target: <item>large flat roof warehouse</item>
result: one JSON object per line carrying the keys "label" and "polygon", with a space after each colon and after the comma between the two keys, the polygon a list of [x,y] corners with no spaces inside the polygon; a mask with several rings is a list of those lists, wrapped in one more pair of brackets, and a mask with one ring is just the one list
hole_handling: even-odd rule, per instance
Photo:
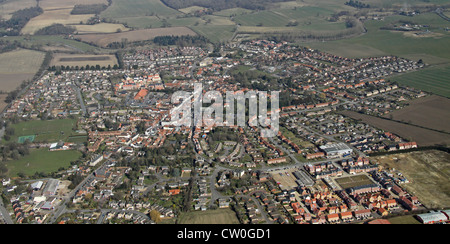
{"label": "large flat roof warehouse", "polygon": [[296,181],[299,186],[312,186],[314,185],[314,181],[309,177],[307,173],[302,170],[298,170],[300,171],[293,172],[294,175],[297,179],[297,181]]}
{"label": "large flat roof warehouse", "polygon": [[321,146],[320,145],[320,149],[325,152],[327,156],[335,156],[340,155],[349,154],[353,152],[353,150],[344,143],[335,143],[337,144],[333,144]]}
{"label": "large flat roof warehouse", "polygon": [[55,179],[51,179],[49,180],[48,181],[46,187],[45,185],[44,195],[49,195],[47,196],[55,195],[60,182],[59,180]]}
{"label": "large flat roof warehouse", "polygon": [[[437,211],[433,212],[417,215],[418,218],[425,224],[430,223],[434,223],[448,221],[449,219],[449,217],[442,211],[439,212]],[[444,212],[448,213],[448,209]]]}

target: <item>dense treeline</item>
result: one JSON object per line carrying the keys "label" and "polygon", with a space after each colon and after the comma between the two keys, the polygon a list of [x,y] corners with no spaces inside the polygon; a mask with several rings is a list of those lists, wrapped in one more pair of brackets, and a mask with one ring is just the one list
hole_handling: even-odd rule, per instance
{"label": "dense treeline", "polygon": [[0,53],[2,53],[14,50],[19,47],[21,46],[19,42],[11,42],[7,40],[0,40]]}
{"label": "dense treeline", "polygon": [[9,161],[13,160],[17,160],[24,156],[29,155],[30,151],[29,150],[29,143],[27,140],[25,143],[21,144],[14,142],[9,143],[0,147],[0,176],[5,175],[8,171],[8,169],[5,164]]}
{"label": "dense treeline", "polygon": [[35,35],[68,35],[74,33],[76,30],[76,28],[70,26],[66,26],[62,24],[53,24],[53,25],[45,27],[35,32]]}
{"label": "dense treeline", "polygon": [[222,141],[238,141],[239,139],[238,135],[236,133],[232,133],[232,130],[228,128],[224,127],[218,127],[216,128],[215,128],[209,133],[208,138],[208,143],[212,144],[211,145],[215,142]]}
{"label": "dense treeline", "polygon": [[87,5],[75,5],[71,13],[73,15],[93,14],[99,14],[103,11],[109,6],[105,4],[89,4]]}
{"label": "dense treeline", "polygon": [[77,70],[75,71],[81,70],[79,71],[90,70],[109,70],[113,69],[115,70],[119,69],[119,65],[115,64],[113,65],[115,66],[107,65],[109,66],[91,65],[87,64],[86,66],[62,66],[64,65],[58,66],[54,66],[56,65],[50,66],[48,67],[48,71],[55,71],[56,73],[56,75],[58,75],[62,73],[62,71],[72,71]]}
{"label": "dense treeline", "polygon": [[207,44],[208,42],[206,38],[202,36],[160,36],[154,38],[153,42],[156,44],[164,46],[172,45],[176,45],[181,47],[192,46],[203,46]]}
{"label": "dense treeline", "polygon": [[362,2],[358,1],[351,0],[345,3],[346,5],[351,6],[357,8],[370,8],[370,4],[366,4]]}
{"label": "dense treeline", "polygon": [[28,23],[29,20],[43,13],[43,12],[42,8],[38,7],[31,7],[14,12],[9,20],[6,20],[0,21],[0,29],[5,29],[0,31],[1,36],[2,35],[6,35],[15,36],[20,35],[20,32],[24,26]]}
{"label": "dense treeline", "polygon": [[193,6],[198,6],[213,9],[214,11],[218,11],[226,9],[235,8],[243,8],[253,10],[262,10],[266,9],[267,5],[271,3],[291,1],[292,0],[162,0],[163,3],[172,8],[179,9],[185,8]]}

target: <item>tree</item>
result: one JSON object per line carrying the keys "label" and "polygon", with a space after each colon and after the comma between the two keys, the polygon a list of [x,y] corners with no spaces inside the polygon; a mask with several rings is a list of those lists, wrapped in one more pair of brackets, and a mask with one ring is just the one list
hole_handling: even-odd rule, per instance
{"label": "tree", "polygon": [[159,223],[161,221],[160,212],[156,210],[152,210],[150,213],[150,217],[155,223]]}

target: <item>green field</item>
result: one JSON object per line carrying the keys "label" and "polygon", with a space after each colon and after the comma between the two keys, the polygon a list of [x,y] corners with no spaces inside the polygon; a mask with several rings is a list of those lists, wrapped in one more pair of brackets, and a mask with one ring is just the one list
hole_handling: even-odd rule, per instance
{"label": "green field", "polygon": [[244,26],[257,26],[259,25],[272,27],[285,26],[289,23],[289,18],[286,17],[275,13],[271,11],[264,11],[260,12],[257,12],[252,14],[248,14],[237,16],[235,19],[236,23],[237,23]]}
{"label": "green field", "polygon": [[65,141],[71,136],[73,127],[76,123],[76,119],[62,119],[60,120],[48,120],[50,121],[37,120],[22,122],[11,125],[15,129],[15,133],[10,141],[16,141],[17,143],[19,137],[36,135],[34,142],[56,142],[60,140]]}
{"label": "green field", "polygon": [[133,19],[146,20],[147,25],[151,22],[148,20],[152,20],[152,22],[160,22],[164,18],[174,18],[178,15],[182,15],[183,13],[168,7],[164,5],[161,1],[157,0],[115,0],[110,7],[101,13],[101,18],[113,19],[122,22],[128,22],[127,24],[131,27],[142,27],[140,26],[133,26],[132,23],[137,23],[132,21]]}
{"label": "green field", "polygon": [[179,224],[239,224],[238,220],[235,213],[229,209],[217,209],[219,210],[198,211],[186,213],[182,213],[179,218]]}
{"label": "green field", "polygon": [[355,176],[344,177],[335,179],[336,183],[337,183],[344,189],[346,189],[354,187],[366,185],[373,184],[373,183],[368,176],[364,175],[353,175]]}
{"label": "green field", "polygon": [[70,162],[74,161],[80,158],[82,154],[78,151],[71,150],[65,151],[56,151],[50,152],[47,147],[40,149],[36,149],[31,151],[29,155],[23,157],[18,160],[10,161],[5,163],[8,169],[8,175],[11,177],[15,177],[18,173],[22,173],[28,176],[30,176],[37,172],[49,173],[57,171],[58,169],[62,167],[66,168],[70,166]]}
{"label": "green field", "polygon": [[390,80],[398,82],[399,84],[408,86],[412,87],[439,95],[450,98],[450,65],[445,66],[437,66],[414,72],[406,74],[395,76],[390,78]]}
{"label": "green field", "polygon": [[[212,42],[216,43],[230,41],[234,34],[236,25],[240,25],[243,31],[256,27],[264,27],[270,29],[258,29],[258,31],[264,33],[278,31],[288,32],[297,31],[338,31],[347,29],[343,21],[331,22],[327,20],[335,11],[352,9],[342,3],[335,4],[328,2],[323,6],[319,6],[313,1],[304,2],[296,1],[286,2],[273,5],[270,10],[258,11],[249,10],[238,8],[229,9],[216,12],[211,15],[205,15],[198,18],[188,13],[201,8],[194,6],[186,9],[176,10],[168,7],[158,0],[117,0],[107,9],[100,14],[101,18],[117,21],[125,24],[130,27],[139,28],[153,28],[185,26],[206,37]],[[290,25],[296,23],[294,27]]]}
{"label": "green field", "polygon": [[[302,43],[303,45],[329,52],[334,54],[353,58],[386,55],[394,55],[407,58],[422,59],[427,63],[450,63],[450,57],[450,34],[441,29],[449,23],[433,13],[426,13],[415,17],[397,16],[386,17],[384,21],[371,20],[364,22],[368,32],[358,37],[334,41]],[[410,21],[422,25],[429,25],[427,29],[433,33],[433,35],[419,37],[415,37],[409,33],[397,31],[384,30],[380,29],[388,24],[396,23],[401,20]]]}
{"label": "green field", "polygon": [[246,33],[251,32],[259,32],[264,33],[282,31],[288,33],[294,33],[300,31],[320,32],[323,31],[337,31],[346,29],[345,25],[343,21],[330,22],[328,19],[336,10],[329,10],[326,6],[322,7],[312,6],[292,7],[290,5],[263,11],[258,11],[237,15],[233,20],[242,27],[239,30]]}
{"label": "green field", "polygon": [[70,136],[67,140],[67,142],[81,144],[88,141],[88,136],[86,135],[82,135],[78,136]]}
{"label": "green field", "polygon": [[[364,22],[368,32],[358,37],[336,41],[320,42],[300,43],[302,45],[342,56],[354,58],[376,56],[393,55],[417,61],[421,59],[430,66],[425,69],[410,73],[396,75],[389,78],[390,80],[395,81],[402,85],[406,85],[447,97],[450,97],[450,83],[449,83],[450,71],[450,33],[443,29],[450,24],[434,13],[425,13],[414,17],[398,16],[391,16],[387,17],[382,21],[377,21],[373,20]],[[426,35],[416,35],[412,32],[404,32],[379,29],[390,24],[398,23],[401,21],[409,21],[416,24],[429,26],[420,30],[423,31],[429,30],[431,32]]]}
{"label": "green field", "polygon": [[414,217],[416,216],[411,215],[407,215],[405,216],[401,216],[390,218],[387,220],[392,224],[422,224]]}
{"label": "green field", "polygon": [[30,47],[34,45],[43,46],[63,46],[69,49],[73,52],[93,52],[102,49],[85,43],[74,40],[66,39],[62,36],[53,36],[49,35],[45,36],[38,36],[32,35],[34,36],[14,36],[0,37],[0,39],[7,40],[12,42],[17,41],[26,47]]}
{"label": "green field", "polygon": [[234,32],[234,26],[225,25],[225,26],[203,25],[197,25],[199,26],[194,26],[190,28],[198,34],[204,36],[210,41],[214,43],[216,43],[228,41],[233,37]]}
{"label": "green field", "polygon": [[20,86],[22,82],[32,79],[39,69],[45,57],[45,53],[37,51],[25,49],[18,49],[11,51],[0,54],[0,90],[7,92],[13,91]]}

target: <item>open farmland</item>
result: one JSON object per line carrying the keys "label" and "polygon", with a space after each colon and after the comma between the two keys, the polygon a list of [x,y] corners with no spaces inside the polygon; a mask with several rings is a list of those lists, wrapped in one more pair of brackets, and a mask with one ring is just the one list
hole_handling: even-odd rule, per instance
{"label": "open farmland", "polygon": [[5,19],[7,20],[11,18],[12,14],[13,13],[19,10],[27,8],[35,7],[36,5],[36,0],[11,0],[3,2],[0,5],[0,16]]}
{"label": "open farmland", "polygon": [[[425,13],[420,15],[412,17],[402,16],[389,16],[384,18],[384,20],[366,20],[364,24],[368,32],[356,37],[332,41],[318,42],[309,42],[301,44],[313,48],[318,49],[338,55],[353,58],[386,55],[394,55],[417,60],[422,59],[426,64],[450,63],[450,45],[448,45],[450,38],[450,34],[443,30],[449,23],[433,13]],[[436,37],[415,37],[404,35],[404,32],[380,29],[390,24],[398,23],[401,21],[409,21],[419,25],[430,25],[429,31],[440,34]],[[421,30],[426,32],[426,29]]]}
{"label": "open farmland", "polygon": [[239,224],[238,220],[235,213],[229,209],[220,209],[216,210],[200,211],[184,213],[179,217],[179,224]]}
{"label": "open farmland", "polygon": [[60,49],[60,51],[79,52],[97,52],[95,51],[101,52],[102,50],[100,48],[78,41],[70,39],[67,39],[62,36],[53,36],[49,35],[39,36],[34,35],[32,36],[12,36],[4,37],[0,38],[1,39],[11,41],[13,42],[16,41],[20,42],[23,45],[27,47],[31,47],[34,45],[41,45],[44,49],[49,48],[55,51],[55,49]]}
{"label": "open farmland", "polygon": [[126,27],[122,24],[102,23],[98,23],[100,24],[90,25],[73,25],[71,26],[75,27],[78,34],[86,34],[105,33],[114,33],[118,32],[129,31],[129,28]]}
{"label": "open farmland", "polygon": [[5,100],[7,96],[7,94],[0,94],[0,112],[4,110],[8,104],[5,102]]}
{"label": "open farmland", "polygon": [[151,40],[158,36],[168,36],[172,35],[176,36],[189,35],[193,36],[198,35],[190,29],[186,27],[172,27],[170,28],[163,28],[147,29],[125,32],[109,34],[94,34],[80,35],[76,35],[76,38],[78,38],[85,42],[92,43],[99,46],[105,47],[109,44],[115,42],[121,42],[125,39],[129,42],[142,41],[147,40]]}
{"label": "open farmland", "polygon": [[165,5],[159,0],[116,0],[108,9],[101,13],[101,18],[110,18],[119,19],[125,17],[129,17],[144,16],[148,15],[152,13],[161,17],[168,16],[174,17],[178,14],[183,14],[175,9],[170,8]]}
{"label": "open farmland", "polygon": [[[30,50],[24,49],[18,49],[16,50],[0,54],[0,90],[7,92],[15,90],[23,81],[31,79],[36,73],[39,69],[42,64],[45,54],[41,52],[37,51]],[[14,62],[10,61],[14,60]]]}
{"label": "open farmland", "polygon": [[107,4],[107,0],[57,0],[40,0],[39,2],[39,6],[45,10],[47,10],[67,8],[73,9],[74,6],[77,5],[100,4]]}
{"label": "open farmland", "polygon": [[378,162],[384,167],[390,168],[394,168],[403,174],[411,183],[401,184],[407,191],[417,196],[422,203],[427,207],[432,208],[450,208],[450,154],[441,151],[433,150],[432,151],[428,151],[405,153],[374,157],[373,159]]}
{"label": "open farmland", "polygon": [[50,65],[55,66],[84,67],[87,65],[92,66],[100,65],[102,67],[107,67],[108,65],[113,66],[118,64],[117,59],[115,55],[99,55],[67,54],[63,54],[59,53],[54,55]]}
{"label": "open farmland", "polygon": [[196,13],[194,12],[199,11],[206,10],[206,8],[197,6],[192,6],[187,8],[181,9],[179,9],[179,11],[187,14],[190,13]]}
{"label": "open farmland", "polygon": [[350,111],[343,111],[342,114],[356,120],[361,120],[362,122],[383,130],[393,133],[405,139],[417,142],[418,146],[430,146],[440,144],[450,144],[450,134],[446,133],[441,133],[436,131],[423,128],[394,121]]}
{"label": "open farmland", "polygon": [[223,41],[229,41],[233,37],[234,31],[235,26],[226,25],[222,26],[206,25],[197,25],[199,26],[194,26],[190,28],[200,35],[205,37],[210,41],[214,43],[219,43]]}
{"label": "open farmland", "polygon": [[[89,19],[94,16],[93,14],[71,15],[71,12],[75,5],[101,4],[105,4],[109,3],[105,0],[66,0],[62,1],[58,0],[40,0],[39,5],[44,11],[42,14],[33,18],[26,24],[22,30],[22,34],[32,34],[41,29],[50,25],[55,24],[73,25],[78,24],[85,22]],[[18,2],[24,2],[25,5],[27,0],[15,0]],[[33,7],[36,5],[36,1],[33,0]]]}
{"label": "open farmland", "polygon": [[449,80],[450,74],[450,64],[445,66],[437,66],[418,71],[397,76],[391,77],[391,80],[396,81],[400,84],[412,87],[419,89],[450,98],[450,84]]}
{"label": "open farmland", "polygon": [[450,106],[450,99],[434,95],[432,96],[426,97],[414,100],[415,101],[410,102],[410,105],[400,110],[397,110],[384,117],[392,117],[393,120],[402,121],[412,124],[421,126],[441,131],[450,132],[450,110],[448,109]]}
{"label": "open farmland", "polygon": [[66,25],[73,24],[78,24],[81,22],[85,22],[89,19],[94,16],[93,14],[79,15],[71,15],[72,8],[66,8],[68,9],[63,9],[45,10],[44,13],[32,19],[26,24],[22,30],[22,34],[33,34],[37,31],[45,27],[50,26],[57,23]]}
{"label": "open farmland", "polygon": [[113,20],[118,21],[121,23],[126,23],[128,27],[143,28],[157,28],[162,27],[162,20],[165,19],[166,20],[175,19],[177,15],[183,15],[183,13],[176,10],[168,7],[163,4],[160,0],[115,0],[111,2],[113,4],[100,14],[100,18],[105,18],[109,20]]}

